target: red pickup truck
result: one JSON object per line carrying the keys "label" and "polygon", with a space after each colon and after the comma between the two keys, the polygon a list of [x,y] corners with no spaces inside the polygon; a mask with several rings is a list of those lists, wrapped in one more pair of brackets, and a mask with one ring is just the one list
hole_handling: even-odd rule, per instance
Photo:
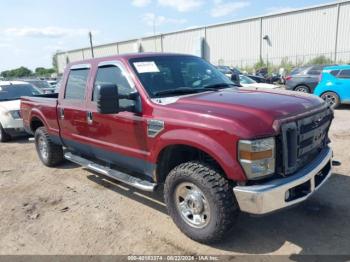
{"label": "red pickup truck", "polygon": [[270,90],[245,90],[237,87],[211,64],[195,56],[174,54],[148,54],[144,53],[100,58],[73,63],[67,66],[58,96],[50,94],[39,97],[23,97],[21,101],[21,112],[26,130],[34,134],[36,148],[41,161],[47,166],[55,166],[67,159],[94,171],[144,191],[154,191],[164,185],[164,198],[170,215],[180,230],[193,239],[205,243],[213,242],[222,238],[232,226],[239,211],[259,215],[282,209],[303,201],[313,194],[331,176],[332,162],[332,151],[329,145],[328,131],[333,118],[333,111],[320,99],[315,96],[294,92]]}

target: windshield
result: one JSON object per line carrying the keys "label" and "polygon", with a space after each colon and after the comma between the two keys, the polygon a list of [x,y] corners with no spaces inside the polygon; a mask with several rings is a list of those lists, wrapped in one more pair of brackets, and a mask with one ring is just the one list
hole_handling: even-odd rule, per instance
{"label": "windshield", "polygon": [[33,96],[42,94],[42,92],[33,86],[29,84],[17,84],[15,85],[6,85],[0,86],[0,101],[4,101],[15,100],[20,99],[21,96]]}
{"label": "windshield", "polygon": [[252,79],[246,76],[242,75],[240,75],[240,83],[243,84],[253,84],[257,82]]}
{"label": "windshield", "polygon": [[177,55],[175,56],[154,56],[130,59],[130,63],[134,70],[150,97],[168,96],[189,93],[203,92],[208,90],[231,87],[234,85],[225,75],[220,72],[213,66],[198,57],[190,56],[184,56]]}

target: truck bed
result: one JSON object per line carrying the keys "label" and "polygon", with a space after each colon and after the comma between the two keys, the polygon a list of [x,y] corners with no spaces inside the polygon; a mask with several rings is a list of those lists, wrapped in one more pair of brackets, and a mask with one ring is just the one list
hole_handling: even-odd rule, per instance
{"label": "truck bed", "polygon": [[30,126],[31,119],[35,118],[39,120],[46,125],[48,132],[52,135],[59,136],[59,127],[57,114],[58,94],[45,94],[32,97],[21,97],[21,114],[26,131],[32,133]]}

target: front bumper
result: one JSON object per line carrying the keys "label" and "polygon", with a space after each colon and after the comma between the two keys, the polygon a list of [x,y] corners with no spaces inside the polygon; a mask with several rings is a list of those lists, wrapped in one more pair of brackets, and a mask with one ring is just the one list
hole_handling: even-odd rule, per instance
{"label": "front bumper", "polygon": [[304,201],[308,198],[318,189],[323,185],[326,180],[330,177],[332,169],[332,150],[328,147],[320,153],[316,159],[295,174],[289,177],[273,180],[260,185],[246,186],[238,186],[233,189],[241,211],[253,214],[260,215],[272,212]]}

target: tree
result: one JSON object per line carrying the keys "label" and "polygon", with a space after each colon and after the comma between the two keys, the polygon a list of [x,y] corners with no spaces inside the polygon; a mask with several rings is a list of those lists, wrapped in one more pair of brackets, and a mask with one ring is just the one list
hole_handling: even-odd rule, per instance
{"label": "tree", "polygon": [[41,67],[39,67],[35,69],[35,75],[38,76],[49,76],[54,73],[55,73],[55,70],[52,68],[48,68],[48,69]]}
{"label": "tree", "polygon": [[332,64],[332,60],[331,59],[326,57],[323,55],[319,56],[318,56],[312,59],[308,62],[308,64],[313,65],[323,65]]}
{"label": "tree", "polygon": [[28,77],[33,75],[33,72],[27,68],[22,66],[22,67],[16,69],[3,71],[1,74],[2,77],[9,78],[19,78]]}
{"label": "tree", "polygon": [[58,73],[58,60],[57,58],[58,54],[58,50],[52,57],[52,66],[56,73]]}
{"label": "tree", "polygon": [[41,77],[47,77],[54,73],[55,73],[55,69],[51,68],[47,69],[42,67],[39,67],[35,69],[35,75]]}

